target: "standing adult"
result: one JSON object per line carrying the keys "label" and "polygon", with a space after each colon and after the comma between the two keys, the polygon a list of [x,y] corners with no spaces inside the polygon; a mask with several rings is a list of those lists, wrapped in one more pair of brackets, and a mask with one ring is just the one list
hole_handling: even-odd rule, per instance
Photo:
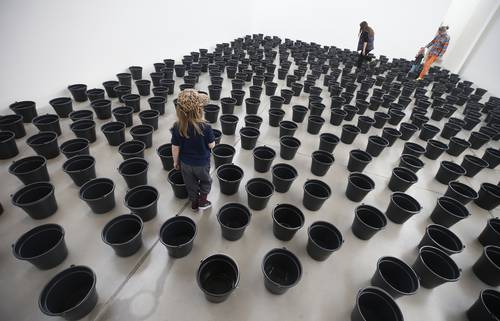
{"label": "standing adult", "polygon": [[364,60],[369,60],[368,54],[374,49],[374,30],[370,27],[366,21],[360,22],[360,27],[358,37],[359,37],[357,51],[359,51],[359,55],[357,65],[359,69],[362,65]]}
{"label": "standing adult", "polygon": [[432,64],[439,58],[443,56],[447,49],[451,37],[447,34],[448,26],[442,26],[438,28],[438,32],[434,38],[426,47],[428,49],[427,56],[424,63],[423,68],[418,78],[419,81],[424,78],[427,74]]}

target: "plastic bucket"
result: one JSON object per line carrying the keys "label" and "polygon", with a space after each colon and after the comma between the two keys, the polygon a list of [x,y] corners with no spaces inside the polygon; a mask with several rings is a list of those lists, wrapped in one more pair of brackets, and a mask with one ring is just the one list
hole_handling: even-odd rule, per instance
{"label": "plastic bucket", "polygon": [[385,228],[387,224],[387,220],[385,216],[381,211],[376,208],[372,206],[363,204],[359,206],[355,209],[355,214],[351,229],[354,235],[360,239],[364,240],[368,240],[372,238],[375,234]]}
{"label": "plastic bucket", "polygon": [[105,178],[97,178],[89,181],[84,184],[80,189],[79,195],[81,200],[85,201],[92,211],[97,214],[102,214],[111,211],[115,206],[115,200],[114,191],[115,187],[114,183],[111,179]]}
{"label": "plastic bucket", "polygon": [[217,168],[222,165],[232,163],[233,158],[235,153],[236,152],[234,147],[230,145],[226,144],[217,144],[212,150],[212,154],[214,159],[215,167],[216,168]]}
{"label": "plastic bucket", "polygon": [[10,131],[1,131],[0,134],[0,159],[8,159],[13,157],[19,154],[19,153],[15,139],[15,133]]}
{"label": "plastic bucket", "polygon": [[29,156],[18,160],[13,162],[9,167],[9,173],[16,176],[22,183],[26,185],[31,183],[47,181],[50,181],[50,179],[47,168],[47,161],[45,157],[41,156]]}
{"label": "plastic bucket", "polygon": [[25,260],[29,262],[39,269],[44,270],[50,269],[58,265],[66,259],[68,252],[64,238],[65,232],[62,226],[55,224],[43,224],[32,229],[23,234],[12,246],[14,256],[20,260]]}
{"label": "plastic bucket", "polygon": [[119,145],[118,151],[124,160],[131,158],[138,157],[144,157],[144,151],[146,147],[145,143],[141,141],[133,140],[131,141],[125,142]]}
{"label": "plastic bucket", "polygon": [[137,125],[133,127],[130,129],[130,133],[134,140],[142,141],[145,145],[145,148],[149,148],[152,147],[153,135],[154,128],[150,125],[146,125],[144,124],[142,125]]}
{"label": "plastic bucket", "polygon": [[196,235],[197,229],[195,222],[190,218],[182,216],[174,216],[166,221],[161,227],[160,232],[160,241],[167,249],[169,256],[176,258],[186,257],[191,252]]}
{"label": "plastic bucket", "polygon": [[439,141],[430,139],[431,140],[428,140],[426,148],[426,153],[425,151],[424,156],[430,159],[435,160],[441,156],[441,154],[447,150],[448,150],[448,145]]}
{"label": "plastic bucket", "polygon": [[481,281],[490,286],[494,286],[495,287],[500,285],[500,247],[498,246],[489,245],[489,246],[484,247],[482,255],[479,258],[473,265],[472,270],[474,273]]}
{"label": "plastic bucket", "polygon": [[489,167],[489,163],[486,161],[478,157],[471,155],[465,155],[462,162],[461,166],[465,169],[465,176],[469,177],[473,177],[483,169]]}
{"label": "plastic bucket", "polygon": [[497,207],[500,203],[500,186],[489,183],[483,183],[480,188],[478,192],[478,199],[474,200],[475,204],[482,208],[486,210],[492,210]]}
{"label": "plastic bucket", "polygon": [[389,141],[386,139],[382,137],[378,136],[370,136],[368,139],[367,147],[366,148],[366,152],[371,155],[369,156],[375,157],[379,156],[382,151],[389,145]]}
{"label": "plastic bucket", "polygon": [[448,183],[448,188],[444,196],[446,196],[454,199],[465,205],[469,203],[469,202],[478,198],[478,193],[472,188],[466,184],[457,181],[453,181]]}
{"label": "plastic bucket", "polygon": [[333,163],[335,159],[333,155],[330,153],[323,151],[314,151],[311,156],[312,160],[311,165],[311,173],[317,176],[324,176],[327,172]]}
{"label": "plastic bucket", "polygon": [[485,227],[481,233],[478,238],[479,242],[484,246],[492,245],[499,246],[500,246],[500,219],[498,218],[493,218],[489,219]]}
{"label": "plastic bucket", "polygon": [[96,139],[95,123],[93,120],[89,119],[83,119],[75,121],[70,125],[70,128],[78,138],[85,138],[91,143],[95,142],[97,138]]}
{"label": "plastic bucket", "polygon": [[221,227],[222,237],[227,240],[232,241],[236,241],[242,237],[246,228],[250,222],[251,218],[251,214],[247,207],[242,204],[236,203],[228,203],[221,207],[217,215],[217,219]]}
{"label": "plastic bucket", "polygon": [[143,185],[147,185],[148,180],[147,176],[148,168],[148,162],[143,158],[131,158],[123,161],[118,167],[118,171],[122,176],[127,184],[128,188],[133,188],[137,186]]}
{"label": "plastic bucket", "polygon": [[47,159],[51,159],[59,156],[60,152],[57,140],[57,133],[53,132],[41,132],[29,137],[26,142],[37,154],[43,156]]}
{"label": "plastic bucket", "polygon": [[157,152],[158,155],[161,161],[163,169],[167,171],[170,171],[173,167],[172,145],[171,143],[167,143],[162,145],[158,147]]}
{"label": "plastic bucket", "polygon": [[274,191],[274,186],[271,182],[266,179],[262,178],[251,178],[246,184],[245,188],[247,193],[248,201],[248,205],[250,209],[255,210],[260,210],[264,209],[267,205]]}
{"label": "plastic bucket", "polygon": [[234,135],[236,128],[237,125],[239,120],[237,116],[228,114],[223,114],[225,115],[220,116],[221,129],[223,134],[226,135]]}
{"label": "plastic bucket", "polygon": [[405,295],[412,295],[416,293],[419,288],[419,278],[412,268],[400,259],[393,257],[386,256],[378,259],[376,270],[371,280],[371,284],[386,291],[395,299]]}
{"label": "plastic bucket", "polygon": [[16,139],[24,137],[26,135],[26,131],[22,120],[22,116],[15,114],[11,115],[0,116],[0,130],[5,131],[10,131],[14,133]]}
{"label": "plastic bucket", "polygon": [[441,183],[446,185],[450,182],[455,180],[466,173],[466,170],[461,166],[453,162],[447,161],[442,161],[439,169],[435,176],[436,180]]}
{"label": "plastic bucket", "polygon": [[355,150],[351,150],[349,154],[350,156],[348,162],[347,169],[351,172],[362,172],[367,165],[371,162],[372,158],[372,156],[368,153],[364,151],[357,149]]}
{"label": "plastic bucket", "polygon": [[284,136],[280,138],[280,156],[281,158],[286,160],[290,160],[294,158],[297,151],[301,144],[300,140],[294,137],[288,136]]}
{"label": "plastic bucket", "polygon": [[123,214],[109,221],[104,227],[102,231],[102,239],[104,243],[112,247],[116,255],[122,257],[127,257],[136,253],[142,246],[143,242],[142,243],[143,221],[139,216],[132,214]]}
{"label": "plastic bucket", "polygon": [[280,138],[284,136],[293,136],[296,131],[298,127],[296,123],[291,121],[281,121],[279,124],[279,136]]}
{"label": "plastic bucket", "polygon": [[125,140],[125,124],[117,121],[118,122],[110,122],[105,124],[101,126],[101,130],[104,134],[110,146],[117,146],[124,142]]}
{"label": "plastic bucket", "polygon": [[442,225],[446,227],[450,227],[455,224],[461,220],[466,218],[470,215],[469,211],[465,208],[463,204],[456,200],[445,196],[438,198],[437,203],[430,217],[434,223]]}
{"label": "plastic bucket", "polygon": [[216,174],[219,181],[220,189],[221,193],[228,195],[232,195],[238,192],[239,186],[244,175],[244,171],[238,166],[233,164],[225,164],[217,167]]}
{"label": "plastic bucket", "polygon": [[294,286],[300,281],[302,274],[302,266],[298,258],[291,252],[285,249],[280,249],[276,248],[268,252],[264,257],[262,264],[262,269],[264,276],[264,283],[267,290],[274,294],[282,294]]}
{"label": "plastic bucket", "polygon": [[87,139],[81,138],[77,138],[75,139],[71,139],[67,141],[60,145],[60,150],[68,159],[75,156],[80,155],[89,155],[89,142]]}
{"label": "plastic bucket", "polygon": [[465,150],[471,146],[469,142],[460,138],[456,137],[451,137],[449,143],[449,147],[447,151],[446,152],[450,155],[454,156],[458,156],[464,152]]}
{"label": "plastic bucket", "polygon": [[40,132],[55,132],[59,137],[61,134],[61,129],[59,121],[59,116],[52,114],[46,114],[44,115],[38,116],[33,119],[33,124],[37,127]]}
{"label": "plastic bucket", "polygon": [[331,133],[323,133],[319,135],[320,137],[320,141],[319,148],[317,149],[331,153],[333,152],[339,141],[339,138],[335,135]]}
{"label": "plastic bucket", "polygon": [[374,320],[393,321],[403,321],[404,319],[402,312],[392,297],[385,291],[377,287],[368,287],[359,291],[356,298],[356,304],[351,313],[351,321],[370,321]]}
{"label": "plastic bucket", "polygon": [[327,259],[332,253],[340,249],[344,241],[343,237],[341,233],[335,226],[330,223],[323,221],[317,221],[312,224],[308,229],[308,240],[306,249],[309,256],[315,260],[319,261],[323,261]]}
{"label": "plastic bucket", "polygon": [[281,163],[273,166],[272,169],[272,182],[275,187],[275,192],[283,193],[287,192],[290,188],[293,182],[297,178],[298,173],[294,167],[287,164]]}
{"label": "plastic bucket", "polygon": [[467,316],[470,321],[482,320],[487,321],[496,321],[500,319],[500,312],[497,307],[500,306],[500,292],[492,289],[483,289],[480,293],[479,297],[471,307],[466,312]]}
{"label": "plastic bucket", "polygon": [[419,249],[419,254],[415,262],[412,266],[414,270],[420,278],[421,286],[428,289],[434,288],[447,282],[455,282],[459,280],[461,273],[461,271],[453,259],[443,251],[437,248],[429,246],[425,246]]}
{"label": "plastic bucket", "polygon": [[358,202],[362,201],[367,194],[375,188],[375,184],[373,180],[368,176],[358,172],[354,172],[349,175],[348,182],[345,194],[348,199],[354,202]]}
{"label": "plastic bucket", "polygon": [[316,211],[320,209],[325,201],[331,196],[331,189],[328,184],[319,180],[313,180],[308,180],[304,183],[303,190],[304,190],[302,203],[305,208],[311,211]]}
{"label": "plastic bucket", "polygon": [[265,146],[260,146],[258,147],[257,147],[253,150],[254,166],[255,171],[262,173],[269,171],[269,170],[274,159],[276,155],[276,153],[272,148]]}
{"label": "plastic bucket", "polygon": [[414,198],[407,194],[400,192],[396,192],[391,195],[391,199],[388,207],[385,213],[388,218],[393,222],[397,224],[403,224],[414,215],[418,214],[422,208],[418,201]]}
{"label": "plastic bucket", "polygon": [[183,199],[184,199],[188,198],[188,194],[185,183],[184,182],[181,171],[174,169],[173,169],[168,173],[168,177],[167,179],[171,186],[174,194],[176,198]]}
{"label": "plastic bucket", "polygon": [[64,162],[62,167],[64,172],[70,176],[73,181],[77,186],[81,186],[90,180],[96,178],[95,163],[95,159],[90,155],[77,155],[71,158],[70,158]]}
{"label": "plastic bucket", "polygon": [[419,157],[425,153],[425,148],[424,148],[420,145],[416,143],[410,142],[406,142],[403,149],[402,154],[412,155],[416,157]]}
{"label": "plastic bucket", "polygon": [[201,261],[197,273],[197,281],[198,285],[205,295],[205,297],[209,302],[218,303],[225,301],[229,296],[238,286],[240,276],[238,267],[235,261],[227,255],[221,254],[217,254],[210,256]]}
{"label": "plastic bucket", "polygon": [[59,97],[53,99],[49,101],[49,103],[60,118],[67,118],[69,115],[73,110],[72,103],[72,99],[68,97]]}
{"label": "plastic bucket", "polygon": [[424,162],[422,161],[418,158],[412,155],[408,155],[404,154],[400,157],[399,167],[407,168],[415,173],[417,173],[424,166]]}
{"label": "plastic bucket", "polygon": [[257,129],[252,127],[244,127],[240,129],[240,131],[241,145],[242,149],[248,150],[252,150],[256,146],[257,140],[261,132]]}
{"label": "plastic bucket", "polygon": [[294,206],[290,204],[279,204],[274,208],[272,213],[273,221],[273,233],[276,238],[282,241],[288,241],[292,239],[295,234],[304,224],[305,218],[301,210]]}
{"label": "plastic bucket", "polygon": [[49,217],[57,211],[58,207],[54,194],[55,188],[50,182],[36,182],[24,186],[15,192],[12,196],[12,204],[23,209],[32,219],[43,219]]}
{"label": "plastic bucket", "polygon": [[425,233],[417,247],[419,249],[424,246],[432,246],[438,248],[443,251],[449,255],[457,254],[462,252],[465,246],[462,242],[457,235],[447,228],[441,225],[435,224],[431,224],[426,227]]}
{"label": "plastic bucket", "polygon": [[125,205],[132,213],[138,215],[145,223],[157,216],[157,204],[159,196],[157,189],[152,186],[144,185],[140,185],[142,186],[137,186],[128,190],[125,196]]}
{"label": "plastic bucket", "polygon": [[354,140],[360,132],[360,129],[356,126],[348,124],[344,125],[343,124],[342,132],[340,140],[345,144],[352,144]]}
{"label": "plastic bucket", "polygon": [[391,177],[388,184],[389,189],[394,192],[405,192],[410,186],[414,184],[418,181],[418,177],[414,172],[407,168],[401,167],[397,167],[393,169]]}

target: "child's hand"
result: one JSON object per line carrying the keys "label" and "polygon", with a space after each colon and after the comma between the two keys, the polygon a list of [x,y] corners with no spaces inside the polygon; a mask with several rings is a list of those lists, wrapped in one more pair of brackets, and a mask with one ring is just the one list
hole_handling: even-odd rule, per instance
{"label": "child's hand", "polygon": [[174,163],[174,169],[179,170],[180,170],[180,164],[178,163]]}

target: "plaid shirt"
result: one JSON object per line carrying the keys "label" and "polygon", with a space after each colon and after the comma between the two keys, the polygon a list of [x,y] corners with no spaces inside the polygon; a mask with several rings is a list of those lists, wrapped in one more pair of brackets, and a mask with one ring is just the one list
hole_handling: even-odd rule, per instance
{"label": "plaid shirt", "polygon": [[435,38],[425,47],[429,48],[429,53],[427,54],[435,56],[442,57],[446,51],[449,43],[450,38],[448,34],[444,33],[445,34],[439,34],[435,36]]}

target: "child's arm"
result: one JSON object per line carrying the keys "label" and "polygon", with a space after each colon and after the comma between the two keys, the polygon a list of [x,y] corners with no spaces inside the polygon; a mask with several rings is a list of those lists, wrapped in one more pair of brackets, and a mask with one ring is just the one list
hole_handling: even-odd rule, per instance
{"label": "child's arm", "polygon": [[179,146],[173,145],[172,146],[172,152],[174,168],[178,170],[180,169],[179,160],[179,154],[180,150]]}

